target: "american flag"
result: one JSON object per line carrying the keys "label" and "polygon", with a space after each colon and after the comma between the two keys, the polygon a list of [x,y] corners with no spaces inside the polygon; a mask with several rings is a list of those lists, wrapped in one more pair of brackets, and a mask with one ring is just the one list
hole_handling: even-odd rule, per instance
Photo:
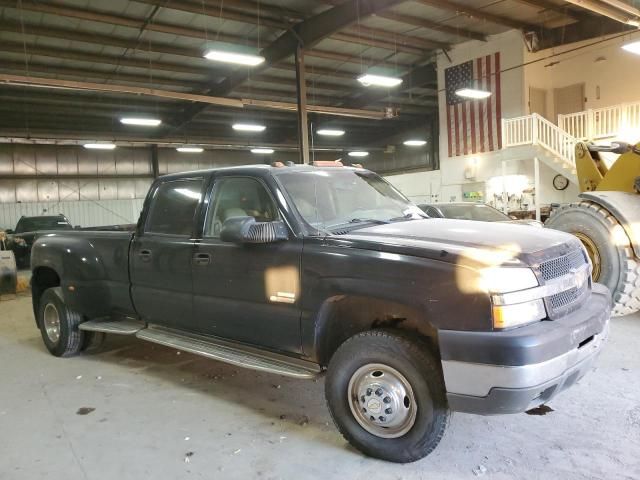
{"label": "american flag", "polygon": [[[500,56],[498,52],[494,54],[482,57],[445,69],[446,110],[448,130],[448,152],[450,157],[491,151],[501,149],[501,121]],[[472,88],[489,91],[493,94],[486,99],[476,100],[460,97],[454,92],[462,88]]]}

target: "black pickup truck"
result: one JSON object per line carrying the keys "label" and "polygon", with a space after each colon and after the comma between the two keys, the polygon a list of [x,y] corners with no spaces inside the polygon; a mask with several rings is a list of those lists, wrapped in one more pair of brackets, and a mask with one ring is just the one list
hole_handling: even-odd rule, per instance
{"label": "black pickup truck", "polygon": [[442,437],[451,411],[491,414],[518,413],[545,403],[581,378],[590,368],[607,336],[611,304],[609,290],[591,281],[589,260],[578,240],[566,233],[526,226],[430,218],[376,174],[361,168],[274,164],[190,172],[160,177],[152,186],[134,231],[77,231],[44,233],[34,244],[32,256],[33,309],[46,346],[53,355],[66,356],[82,351],[97,334],[108,333],[124,334],[248,368],[308,379],[326,373],[325,393],[333,419],[346,439],[368,455],[395,462],[412,462],[432,452]]}

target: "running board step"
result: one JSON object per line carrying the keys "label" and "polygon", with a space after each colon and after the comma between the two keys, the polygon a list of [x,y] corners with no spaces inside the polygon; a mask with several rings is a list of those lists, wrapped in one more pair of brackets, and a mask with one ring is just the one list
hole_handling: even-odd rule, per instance
{"label": "running board step", "polygon": [[84,322],[79,325],[80,330],[117,334],[126,335],[132,335],[145,328],[146,324],[143,321],[129,318],[117,320],[108,317],[104,318],[91,320]]}
{"label": "running board step", "polygon": [[145,340],[199,355],[241,367],[255,370],[273,373],[296,378],[314,378],[322,372],[317,364],[279,354],[263,351],[259,349],[219,339],[186,334],[161,327],[150,325],[148,328],[138,331],[136,337]]}

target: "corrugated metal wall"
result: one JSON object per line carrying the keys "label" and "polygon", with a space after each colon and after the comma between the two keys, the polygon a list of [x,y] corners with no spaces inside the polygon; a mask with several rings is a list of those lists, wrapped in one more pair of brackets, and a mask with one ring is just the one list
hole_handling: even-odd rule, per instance
{"label": "corrugated metal wall", "polygon": [[[5,144],[0,144],[0,228],[14,228],[21,215],[27,216],[64,213],[73,224],[85,227],[136,222],[148,189],[153,180],[151,160],[151,149],[146,147],[128,148],[119,147],[111,151],[88,150],[78,146]],[[298,161],[297,155],[293,153],[280,153],[266,157],[260,157],[245,151],[206,150],[199,154],[180,154],[173,148],[160,148],[158,156],[159,173],[163,174],[209,168],[276,161]]]}

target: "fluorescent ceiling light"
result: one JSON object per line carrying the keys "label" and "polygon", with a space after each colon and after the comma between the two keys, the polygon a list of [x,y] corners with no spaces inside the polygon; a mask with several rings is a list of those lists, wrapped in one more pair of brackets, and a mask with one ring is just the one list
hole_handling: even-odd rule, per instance
{"label": "fluorescent ceiling light", "polygon": [[87,143],[83,145],[83,147],[89,149],[110,150],[116,149],[116,145],[111,143]]}
{"label": "fluorescent ceiling light", "polygon": [[373,86],[388,87],[392,87],[400,85],[404,81],[400,78],[377,75],[366,74],[361,76],[356,79],[365,86]]}
{"label": "fluorescent ceiling light", "polygon": [[636,41],[634,42],[628,43],[622,46],[622,49],[631,53],[633,53],[637,55],[640,55],[640,41]]}
{"label": "fluorescent ceiling light", "polygon": [[344,130],[336,129],[321,129],[317,131],[317,134],[327,136],[340,136],[344,135],[345,131]]}
{"label": "fluorescent ceiling light", "polygon": [[354,157],[365,157],[369,155],[369,153],[365,151],[352,151],[348,153],[349,156]]}
{"label": "fluorescent ceiling light", "polygon": [[455,91],[455,94],[461,97],[475,99],[483,99],[489,97],[492,93],[489,91],[482,90],[469,88],[464,88]]}
{"label": "fluorescent ceiling light", "polygon": [[238,123],[240,124],[235,124],[231,127],[237,131],[238,131],[261,132],[265,130],[266,126],[262,125],[252,124],[242,124]]}
{"label": "fluorescent ceiling light", "polygon": [[409,146],[422,146],[426,144],[427,142],[424,140],[419,140],[415,139],[417,140],[407,140],[403,142],[404,145]]}
{"label": "fluorescent ceiling light", "polygon": [[274,150],[270,148],[255,148],[251,149],[251,152],[255,154],[270,154],[274,153]]}
{"label": "fluorescent ceiling light", "polygon": [[120,119],[121,123],[126,125],[149,126],[153,126],[153,127],[157,126],[161,124],[161,119],[145,118],[135,118],[125,117]]}
{"label": "fluorescent ceiling light", "polygon": [[265,58],[261,56],[249,54],[244,54],[220,50],[210,50],[205,53],[204,57],[210,60],[227,63],[237,64],[251,66],[255,66],[264,62]]}
{"label": "fluorescent ceiling light", "polygon": [[203,148],[199,147],[178,147],[175,149],[179,152],[184,153],[199,153],[203,152]]}

